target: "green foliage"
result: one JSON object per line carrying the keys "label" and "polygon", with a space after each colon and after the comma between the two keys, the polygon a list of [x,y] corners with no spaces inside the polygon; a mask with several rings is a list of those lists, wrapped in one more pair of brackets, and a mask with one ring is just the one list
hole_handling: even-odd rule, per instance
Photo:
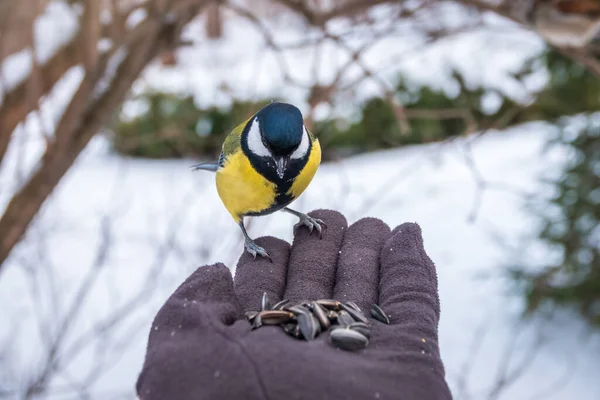
{"label": "green foliage", "polygon": [[547,302],[577,306],[585,317],[594,324],[600,325],[600,123],[590,118],[588,125],[574,132],[572,128],[564,127],[554,142],[571,150],[572,156],[559,180],[553,183],[556,195],[551,198],[549,209],[555,211],[551,215],[547,215],[540,234],[540,239],[560,254],[558,262],[548,266],[533,274],[517,270],[517,276],[525,285],[529,311],[534,311]]}
{"label": "green foliage", "polygon": [[321,140],[326,152],[333,148],[350,150],[354,152],[363,152],[392,147],[398,144],[393,141],[399,136],[399,128],[392,107],[382,99],[378,98],[371,98],[364,103],[361,108],[360,118],[358,122],[349,124],[344,121],[331,121],[329,120],[317,122],[314,129],[315,133]]}
{"label": "green foliage", "polygon": [[[520,113],[521,120],[543,120],[555,123],[560,133],[551,144],[560,144],[570,150],[573,156],[556,182],[552,182],[557,194],[549,201],[548,208],[557,212],[544,217],[543,226],[539,233],[540,239],[559,254],[559,260],[536,273],[529,273],[523,267],[512,271],[514,277],[523,284],[529,312],[533,312],[545,304],[568,305],[577,307],[590,322],[600,325],[600,126],[597,113],[600,108],[600,79],[585,68],[566,57],[554,52],[549,52],[531,61],[527,68],[534,70],[544,67],[549,73],[549,82],[537,95],[534,102]],[[567,126],[561,120],[562,116],[588,115],[585,126],[574,131],[573,125]]]}
{"label": "green foliage", "polygon": [[[433,117],[411,117],[407,122],[410,128],[407,132],[401,130],[395,111],[387,100],[379,97],[371,97],[359,106],[359,118],[355,121],[329,119],[315,122],[312,129],[322,143],[325,160],[345,154],[365,152],[406,145],[430,142],[464,134],[467,128],[466,115],[471,119],[471,128],[484,127],[499,119],[506,110],[515,105],[511,100],[500,95],[501,104],[496,112],[486,114],[482,109],[483,97],[490,92],[482,88],[469,89],[464,83],[458,73],[455,78],[460,87],[459,93],[454,96],[427,86],[412,86],[401,76],[395,94],[407,111],[416,110],[429,112]],[[204,109],[198,107],[191,96],[181,96],[167,93],[152,92],[141,95],[138,100],[146,104],[147,110],[132,121],[119,119],[113,126],[114,135],[113,146],[120,153],[139,157],[158,158],[173,158],[193,156],[210,157],[217,155],[224,137],[233,128],[271,100],[259,100],[252,102],[234,101],[230,107],[222,109],[211,107]],[[446,116],[448,110],[460,110]],[[444,118],[435,117],[439,111]]]}
{"label": "green foliage", "polygon": [[220,152],[222,143],[226,134],[237,125],[252,115],[255,111],[268,103],[267,101],[249,102],[236,101],[227,110],[214,107],[202,109],[197,106],[191,96],[180,96],[173,94],[158,92],[152,92],[144,94],[137,99],[147,106],[146,112],[132,120],[118,120],[113,127],[114,135],[113,148],[120,153],[139,157],[156,158],[175,158],[193,156],[204,156],[216,158]]}
{"label": "green foliage", "polygon": [[[443,140],[477,130],[491,128],[500,129],[524,122],[536,120],[554,121],[561,117],[600,109],[600,81],[583,67],[552,51],[531,59],[513,78],[518,82],[533,72],[545,69],[550,73],[549,83],[528,106],[520,105],[497,91],[480,87],[470,88],[459,73],[453,72],[453,78],[459,90],[453,95],[427,85],[416,85],[405,77],[399,76],[395,97],[404,107],[408,116],[408,130],[402,129],[394,109],[385,98],[371,97],[358,106],[357,120],[329,119],[315,122],[312,129],[321,141],[325,160],[345,155],[414,144]],[[147,110],[132,121],[119,120],[113,125],[114,137],[113,145],[117,152],[138,157],[161,158],[196,157],[217,157],[225,134],[270,101],[262,98],[252,102],[235,100],[228,108],[199,108],[191,97],[151,91],[138,99],[147,105]],[[494,109],[484,108],[486,96],[495,96],[497,103]]]}
{"label": "green foliage", "polygon": [[[495,111],[483,110],[484,97],[492,93],[492,91],[479,87],[472,89],[467,86],[459,74],[455,72],[454,77],[460,88],[457,95],[452,96],[441,90],[426,86],[413,86],[401,76],[396,89],[396,95],[407,114],[409,131],[402,130],[392,105],[383,98],[373,97],[366,100],[360,107],[360,117],[357,122],[350,124],[346,121],[319,121],[315,127],[315,132],[326,144],[326,148],[332,147],[337,149],[350,148],[357,152],[363,152],[406,145],[425,143],[442,140],[467,133],[468,128],[474,129],[487,127],[500,121],[507,111],[518,107],[513,101],[497,92],[493,92],[500,100],[500,104]],[[418,109],[419,113],[410,113]]]}
{"label": "green foliage", "polygon": [[549,82],[536,97],[533,103],[524,110],[525,117],[523,119],[528,121],[535,120],[555,121],[564,116],[575,115],[581,113],[594,112],[600,110],[600,79],[584,67],[565,56],[554,51],[550,51],[529,61],[525,67],[528,72],[533,71],[541,67],[546,69],[549,73]]}
{"label": "green foliage", "polygon": [[[499,129],[529,121],[546,121],[562,126],[558,123],[563,117],[600,111],[600,80],[583,66],[556,52],[550,51],[533,58],[513,76],[515,84],[521,84],[529,75],[546,71],[549,77],[548,82],[527,105],[521,105],[496,91],[481,87],[470,87],[459,73],[452,74],[458,90],[453,94],[425,85],[417,85],[400,76],[395,91],[396,100],[404,106],[410,130],[402,129],[394,109],[386,99],[378,97],[369,98],[357,107],[356,117],[352,119],[329,119],[316,121],[311,128],[320,139],[325,160],[351,154],[420,143],[443,140],[475,130],[491,128]],[[533,275],[522,268],[513,270],[513,276],[523,283],[530,312],[547,303],[576,305],[589,320],[600,324],[600,147],[599,126],[590,122],[590,126],[574,133],[566,131],[556,140],[572,149],[575,156],[555,185],[558,194],[550,202],[550,207],[559,211],[553,217],[548,216],[539,237],[562,255],[558,262]],[[141,157],[159,158],[190,157],[216,158],[226,133],[270,101],[261,99],[252,102],[235,100],[228,108],[199,108],[192,97],[153,92],[145,94],[139,99],[147,106],[146,111],[132,121],[118,120],[114,125],[114,148],[121,153]],[[495,96],[495,108],[484,107],[488,96]]]}

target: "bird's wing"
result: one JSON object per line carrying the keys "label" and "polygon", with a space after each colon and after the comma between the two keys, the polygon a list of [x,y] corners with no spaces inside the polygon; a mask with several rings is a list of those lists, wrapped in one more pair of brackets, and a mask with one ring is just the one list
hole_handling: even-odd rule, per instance
{"label": "bird's wing", "polygon": [[241,147],[241,139],[242,133],[247,123],[254,117],[252,116],[242,123],[240,124],[229,133],[224,141],[222,148],[222,152],[220,158],[220,164],[224,163],[228,156],[235,153],[239,151]]}
{"label": "bird's wing", "polygon": [[215,172],[221,167],[223,167],[228,156],[237,152],[241,147],[241,135],[247,123],[253,117],[251,117],[239,125],[230,132],[225,139],[217,162],[206,162],[191,166],[192,170],[205,170]]}
{"label": "bird's wing", "polygon": [[311,142],[318,141],[317,137],[312,133],[312,131],[307,128],[306,129],[310,138]]}

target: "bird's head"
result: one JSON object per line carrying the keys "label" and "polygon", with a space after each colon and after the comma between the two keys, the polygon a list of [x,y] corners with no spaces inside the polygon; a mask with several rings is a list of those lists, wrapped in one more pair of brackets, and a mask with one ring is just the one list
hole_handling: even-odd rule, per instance
{"label": "bird's head", "polygon": [[262,173],[269,175],[275,174],[280,180],[287,176],[293,176],[290,172],[290,164],[295,164],[299,161],[306,161],[310,148],[310,139],[304,125],[303,116],[298,108],[290,104],[278,102],[273,102],[261,109],[249,121],[245,129],[245,139],[248,156],[261,165]]}

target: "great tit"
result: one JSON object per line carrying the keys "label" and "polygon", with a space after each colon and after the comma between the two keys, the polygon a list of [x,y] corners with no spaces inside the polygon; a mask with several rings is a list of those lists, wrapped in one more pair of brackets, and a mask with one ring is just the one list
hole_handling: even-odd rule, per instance
{"label": "great tit", "polygon": [[206,170],[216,172],[216,183],[217,191],[225,207],[240,227],[245,239],[245,249],[256,259],[257,254],[272,260],[265,249],[257,245],[247,234],[244,224],[244,217],[262,216],[281,210],[299,217],[300,221],[294,226],[295,230],[301,226],[307,226],[311,234],[315,228],[321,236],[322,229],[327,227],[323,221],[291,209],[287,206],[301,195],[313,178],[321,162],[321,149],[318,139],[306,128],[300,109],[290,104],[279,102],[272,102],[231,131],[224,141],[218,161],[198,164],[190,167],[194,170]]}

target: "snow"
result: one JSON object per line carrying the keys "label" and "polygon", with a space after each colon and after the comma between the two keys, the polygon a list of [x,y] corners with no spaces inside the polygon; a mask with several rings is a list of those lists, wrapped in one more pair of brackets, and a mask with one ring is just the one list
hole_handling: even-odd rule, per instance
{"label": "snow", "polygon": [[[216,41],[202,40],[204,33],[203,19],[188,24],[181,38],[198,44],[177,50],[178,65],[166,69],[157,64],[149,66],[133,92],[138,93],[149,88],[169,92],[190,93],[201,106],[230,104],[231,98],[275,98],[284,93],[287,100],[298,104],[303,111],[307,110],[305,103],[309,83],[313,80],[314,60],[318,55],[318,80],[324,84],[331,83],[338,70],[350,59],[350,53],[331,42],[326,42],[318,53],[311,47],[285,50],[279,59],[264,43],[262,33],[248,20],[225,20],[224,37]],[[373,42],[361,56],[363,63],[373,71],[381,71],[378,75],[390,88],[394,86],[399,73],[406,75],[414,83],[426,84],[454,95],[459,89],[451,77],[453,69],[464,73],[469,87],[483,86],[499,92],[519,102],[529,102],[531,92],[544,86],[547,77],[543,70],[528,77],[523,86],[509,75],[518,70],[525,60],[544,49],[544,42],[532,32],[515,28],[514,24],[488,16],[488,25],[440,40],[431,45],[408,24],[398,26],[396,35]],[[279,46],[285,48],[317,36],[316,31],[294,28],[294,23],[284,19],[278,23],[265,22]],[[373,95],[381,96],[381,84],[366,80],[350,93],[351,99],[341,95],[334,110],[327,110],[320,115],[334,113],[348,115],[356,104]],[[344,74],[342,82],[347,85],[363,76],[362,69],[353,67]],[[371,41],[368,37],[357,32],[350,41],[351,48],[356,49]],[[281,65],[288,69],[291,76],[299,85],[291,84],[285,81]],[[348,30],[348,25],[332,24],[330,31],[335,34]],[[451,20],[449,26],[457,22]]]}
{"label": "snow", "polygon": [[[35,51],[36,59],[37,63],[44,64],[54,55],[59,48],[70,42],[79,29],[79,24],[77,15],[69,5],[62,1],[54,1],[49,3],[44,11],[37,19],[34,25]],[[18,85],[30,75],[33,67],[33,49],[27,48],[6,58],[0,65],[0,104],[5,92],[6,93]]]}
{"label": "snow", "polygon": [[40,101],[39,112],[29,115],[27,119],[15,129],[11,137],[11,143],[4,157],[0,171],[0,210],[3,210],[10,198],[11,194],[18,190],[26,177],[34,171],[39,162],[45,148],[47,138],[51,138],[54,131],[68,103],[75,92],[83,77],[84,73],[82,66],[77,66],[68,70],[44,98]]}
{"label": "snow", "polygon": [[35,42],[37,61],[42,64],[48,61],[59,48],[70,42],[79,29],[79,23],[77,14],[68,4],[63,1],[53,1],[48,4],[44,13],[37,18],[34,29],[36,44]]}
{"label": "snow", "polygon": [[[350,223],[364,216],[378,216],[392,227],[407,221],[417,222],[422,227],[426,249],[437,266],[441,302],[440,345],[450,384],[459,393],[458,376],[469,357],[469,350],[478,338],[483,340],[466,382],[475,399],[484,398],[497,377],[497,371],[514,338],[518,339],[510,363],[511,369],[523,359],[540,329],[544,340],[529,369],[501,398],[524,400],[551,389],[543,399],[597,399],[600,394],[598,354],[600,343],[598,335],[584,335],[586,327],[568,312],[556,320],[523,322],[518,319],[522,301],[507,291],[511,288],[501,277],[501,267],[516,261],[528,265],[549,255],[544,246],[522,247],[534,232],[534,218],[525,211],[522,197],[502,190],[486,191],[476,222],[468,222],[476,186],[462,156],[463,140],[448,144],[437,144],[373,153],[323,165],[306,193],[294,204],[298,209],[334,208],[345,214]],[[70,172],[12,259],[0,282],[0,302],[10,305],[3,316],[10,327],[20,313],[21,334],[19,345],[25,348],[18,363],[25,371],[32,370],[40,344],[34,330],[30,298],[18,295],[29,290],[25,265],[42,268],[38,255],[43,252],[52,261],[54,278],[61,289],[57,304],[68,304],[96,257],[103,217],[109,215],[115,219],[111,249],[99,271],[99,280],[87,296],[84,308],[71,334],[73,338],[136,295],[140,287],[150,287],[126,326],[118,328],[114,340],[131,340],[131,348],[119,354],[119,362],[94,385],[98,392],[128,392],[140,369],[152,317],[174,288],[198,266],[221,261],[233,268],[242,248],[241,234],[218,199],[212,174],[191,173],[188,168],[194,161],[152,161],[123,158],[110,154],[100,138]],[[564,159],[564,153],[545,154],[541,151],[549,132],[543,124],[533,124],[503,132],[489,133],[473,143],[473,155],[483,176],[491,182],[504,183],[528,193],[542,193],[536,179]],[[274,235],[291,241],[293,217],[281,213],[252,220],[250,236]],[[93,345],[68,368],[71,379],[81,376],[93,359]],[[162,266],[155,258],[164,256],[156,245],[170,238],[175,247]],[[565,381],[560,390],[552,390],[555,381]],[[156,286],[147,278],[152,274],[159,281]]]}
{"label": "snow", "polygon": [[9,91],[24,81],[31,72],[32,66],[32,53],[30,49],[24,49],[6,58],[1,66],[1,81],[0,94]]}
{"label": "snow", "polygon": [[142,8],[141,8],[134,10],[128,17],[126,22],[126,26],[128,29],[132,29],[140,23],[147,18],[147,13],[146,9]]}
{"label": "snow", "polygon": [[[440,344],[448,379],[456,398],[490,399],[506,355],[513,353],[507,364],[512,369],[525,358],[533,361],[527,370],[498,399],[597,400],[600,396],[599,334],[589,333],[579,319],[567,311],[551,319],[519,320],[522,302],[502,275],[505,266],[520,264],[535,268],[554,256],[552,250],[530,239],[534,235],[537,221],[527,208],[536,207],[517,193],[542,195],[547,189],[539,185],[538,177],[554,172],[566,156],[564,152],[541,153],[550,130],[544,124],[531,124],[502,132],[490,132],[472,143],[472,155],[483,177],[493,185],[482,194],[481,206],[476,209],[477,185],[465,159],[467,137],[451,143],[426,145],[373,153],[323,165],[307,191],[295,204],[297,209],[335,208],[353,222],[364,216],[378,216],[392,227],[407,221],[420,223],[427,251],[437,265],[441,303]],[[131,392],[142,362],[153,316],[171,292],[198,266],[221,261],[233,268],[243,245],[241,234],[219,201],[211,174],[191,173],[188,168],[196,160],[140,161],[112,154],[106,141],[99,136],[92,142],[49,199],[22,243],[16,248],[0,278],[0,349],[15,349],[7,356],[0,352],[0,384],[21,385],[39,372],[45,340],[62,328],[59,317],[75,302],[83,306],[65,333],[67,347],[60,350],[69,367],[51,383],[58,393],[73,393],[58,398],[79,398],[74,381],[85,378],[95,361],[110,360],[99,379],[92,379],[94,398],[134,397]],[[508,74],[544,45],[531,33],[506,28],[506,22],[492,21],[501,33],[482,30],[470,35],[459,35],[423,49],[419,36],[382,42],[370,50],[365,62],[373,67],[398,54],[406,54],[384,77],[389,80],[400,70],[418,82],[432,84],[451,93],[457,88],[450,78],[451,66],[467,74],[469,86],[486,85],[523,102],[530,91],[546,82],[543,70],[530,78],[524,91]],[[193,94],[200,104],[226,104],[232,96],[219,90],[224,85],[241,98],[275,96],[284,93],[287,101],[303,103],[306,90],[284,84],[275,59],[260,43],[260,37],[247,22],[227,23],[225,39],[178,51],[181,66],[165,69],[153,64],[134,87],[135,94],[149,87]],[[19,186],[21,172],[34,168],[45,145],[44,132],[51,132],[82,77],[81,66],[71,69],[40,105],[40,118],[31,117],[19,127],[0,171],[0,210]],[[36,41],[46,60],[76,29],[75,13],[62,2],[52,2],[36,27]],[[272,235],[291,241],[294,217],[282,213],[253,220],[248,229],[251,236]],[[5,83],[16,85],[31,69],[31,53],[27,50],[9,57],[1,67]],[[130,313],[110,331],[110,338],[83,341],[90,344],[80,353],[72,347],[86,332],[109,320],[115,309]],[[312,51],[293,51],[285,57],[296,78],[304,82],[311,78]],[[349,55],[330,46],[324,50],[321,78],[326,82]],[[380,89],[374,85],[364,85],[341,105],[349,108]],[[201,38],[204,27],[197,21],[186,30],[187,38]],[[76,296],[82,282],[97,273],[98,280],[80,296]],[[125,104],[129,115],[136,115],[144,106],[132,101]],[[278,39],[294,42],[299,35],[279,29]],[[498,98],[491,92],[484,103],[489,110],[497,106]],[[539,338],[542,332],[542,346],[534,355],[527,352]],[[476,357],[470,357],[471,348],[480,348]],[[104,242],[108,252],[98,252]],[[350,71],[349,80],[360,71]],[[459,378],[467,372],[465,383]]]}
{"label": "snow", "polygon": [[96,84],[92,97],[95,101],[101,96],[105,94],[107,90],[111,87],[112,82],[117,71],[123,61],[127,55],[127,50],[124,48],[119,48],[111,57],[108,62],[106,68],[104,75]]}

